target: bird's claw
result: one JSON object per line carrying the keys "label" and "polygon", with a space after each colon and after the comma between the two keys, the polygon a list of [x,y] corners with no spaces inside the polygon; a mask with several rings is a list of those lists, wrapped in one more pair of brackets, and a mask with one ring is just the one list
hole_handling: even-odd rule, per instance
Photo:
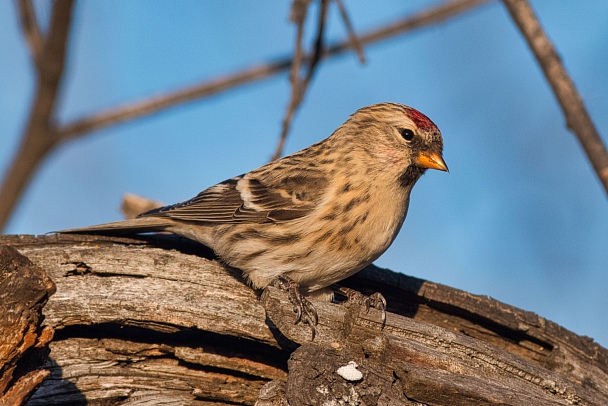
{"label": "bird's claw", "polygon": [[386,312],[387,302],[383,295],[378,292],[376,292],[371,295],[366,297],[367,296],[362,295],[365,299],[366,311],[369,312],[370,306],[381,311],[382,326],[384,326],[386,319]]}
{"label": "bird's claw", "polygon": [[302,294],[299,289],[299,284],[287,276],[281,275],[275,279],[274,285],[286,291],[288,295],[288,299],[292,304],[294,309],[294,313],[296,313],[296,320],[294,324],[297,324],[301,322],[310,326],[312,333],[312,339],[314,340],[316,333],[316,329],[315,327],[318,323],[318,315],[316,310],[312,303],[304,296]]}
{"label": "bird's claw", "polygon": [[376,292],[369,296],[363,294],[356,290],[348,288],[342,287],[338,287],[337,291],[342,294],[345,295],[348,301],[356,304],[365,306],[367,312],[369,313],[370,308],[374,308],[381,311],[382,326],[384,326],[386,321],[386,312],[387,302],[382,293]]}

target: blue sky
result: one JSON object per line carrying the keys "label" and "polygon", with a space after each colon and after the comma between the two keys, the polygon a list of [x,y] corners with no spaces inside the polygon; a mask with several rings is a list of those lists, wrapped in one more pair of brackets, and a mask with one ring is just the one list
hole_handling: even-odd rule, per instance
{"label": "blue sky", "polygon": [[[574,136],[566,130],[563,115],[531,54],[502,5],[495,1],[457,18],[366,48],[368,62],[362,66],[352,53],[323,62],[294,121],[285,152],[295,152],[327,136],[358,107],[388,100],[411,105],[428,115],[442,129],[450,174],[429,171],[414,188],[408,217],[396,242],[375,264],[493,298],[536,313],[608,347],[608,200]],[[266,163],[274,150],[290,89],[286,73],[276,77],[125,124],[106,128],[57,149],[41,166],[8,225],[6,233],[40,233],[121,219],[118,207],[126,191],[169,203],[185,200],[213,184]],[[64,123],[108,108],[187,86],[291,53],[295,29],[288,21],[289,1],[160,2],[107,0],[77,4],[67,71],[57,118]],[[532,2],[550,38],[555,44],[605,142],[608,132],[608,1],[560,2],[546,0]],[[14,1],[0,3],[0,174],[5,172],[23,130],[34,88],[33,69],[17,23]],[[356,31],[363,32],[439,1],[346,1]],[[328,39],[337,41],[346,35],[335,6],[330,11]],[[315,25],[307,25],[309,46]]]}

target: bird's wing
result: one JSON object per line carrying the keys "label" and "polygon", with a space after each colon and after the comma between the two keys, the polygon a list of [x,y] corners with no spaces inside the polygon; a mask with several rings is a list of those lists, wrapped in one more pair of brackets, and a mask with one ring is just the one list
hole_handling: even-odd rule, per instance
{"label": "bird's wing", "polygon": [[153,210],[139,215],[143,217],[151,216],[166,217],[177,220],[192,222],[219,223],[246,223],[279,222],[291,220],[306,216],[318,205],[326,191],[328,183],[326,179],[319,174],[297,171],[291,175],[281,177],[273,176],[267,172],[254,172],[227,180],[205,190],[195,197],[185,202]]}

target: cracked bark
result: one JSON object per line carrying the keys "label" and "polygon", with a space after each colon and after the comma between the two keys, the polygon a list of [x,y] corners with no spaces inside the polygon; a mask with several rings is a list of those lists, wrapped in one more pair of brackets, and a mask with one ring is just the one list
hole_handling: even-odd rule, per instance
{"label": "cracked bark", "polygon": [[0,245],[0,405],[18,406],[25,403],[49,372],[41,368],[49,352],[49,343],[53,336],[53,329],[49,326],[43,327],[41,310],[48,298],[55,291],[55,286],[42,269],[38,267],[11,247]]}

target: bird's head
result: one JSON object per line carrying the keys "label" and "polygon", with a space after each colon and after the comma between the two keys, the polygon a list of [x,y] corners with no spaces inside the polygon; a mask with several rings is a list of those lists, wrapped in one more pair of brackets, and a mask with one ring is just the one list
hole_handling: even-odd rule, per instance
{"label": "bird's head", "polygon": [[345,124],[349,127],[352,142],[370,155],[371,161],[378,165],[377,170],[384,171],[397,175],[400,183],[404,186],[412,186],[421,175],[428,169],[436,169],[448,172],[448,168],[442,157],[443,143],[441,133],[437,127],[428,117],[417,110],[401,104],[393,103],[382,103],[361,108],[353,114]]}

